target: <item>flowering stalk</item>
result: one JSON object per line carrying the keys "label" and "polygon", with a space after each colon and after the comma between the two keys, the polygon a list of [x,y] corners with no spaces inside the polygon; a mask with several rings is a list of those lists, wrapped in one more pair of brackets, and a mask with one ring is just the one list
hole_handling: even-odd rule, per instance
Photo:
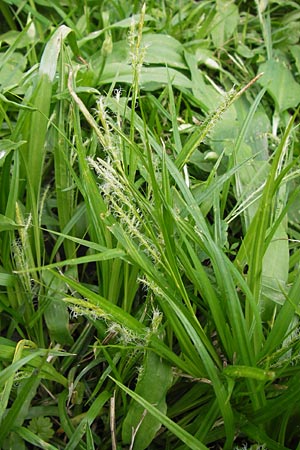
{"label": "flowering stalk", "polygon": [[[146,8],[146,4],[143,4],[137,29],[137,34],[136,31],[136,25],[133,17],[129,37],[129,41],[131,61],[133,72],[132,97],[131,111],[130,130],[130,138],[133,143],[134,137],[135,130],[134,121],[135,109],[138,96],[139,88],[139,84],[141,69],[143,64],[145,53],[145,48],[141,46],[142,34],[144,22]],[[135,173],[136,169],[136,159],[134,153],[130,148],[129,162],[128,160],[130,179],[134,180]]]}

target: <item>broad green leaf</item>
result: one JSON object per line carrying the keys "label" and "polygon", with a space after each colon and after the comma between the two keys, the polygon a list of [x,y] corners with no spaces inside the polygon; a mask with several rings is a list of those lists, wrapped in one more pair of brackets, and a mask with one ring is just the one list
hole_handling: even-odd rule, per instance
{"label": "broad green leaf", "polygon": [[49,304],[45,310],[44,315],[46,323],[50,336],[52,340],[61,344],[62,345],[71,345],[73,342],[68,326],[69,322],[69,314],[65,303],[61,300],[57,298],[52,298]]}
{"label": "broad green leaf", "polygon": [[51,339],[61,344],[62,346],[67,345],[72,345],[73,339],[70,333],[69,324],[69,314],[66,305],[62,300],[66,286],[59,280],[46,271],[43,274],[43,278],[47,287],[47,306],[44,312],[45,321],[50,334]]}
{"label": "broad green leaf", "polygon": [[[146,66],[152,64],[171,67],[179,69],[187,69],[185,61],[183,57],[184,48],[181,43],[169,35],[148,33],[143,35],[141,42],[141,48],[145,48],[145,53],[143,56],[143,62]],[[128,64],[131,58],[129,45],[127,40],[115,42],[112,53],[107,58],[107,65],[121,61]],[[99,54],[93,55],[92,65],[96,67],[99,63]]]}
{"label": "broad green leaf", "polygon": [[299,273],[295,281],[290,288],[285,301],[278,314],[277,314],[275,322],[268,336],[267,337],[266,342],[261,352],[260,357],[262,357],[272,353],[278,346],[281,346],[284,339],[287,336],[289,328],[295,316],[299,303],[300,299],[299,295],[300,283],[300,278]]}
{"label": "broad green leaf", "polygon": [[[57,68],[58,57],[61,50],[61,45],[64,40],[69,36],[67,35],[74,33],[72,29],[62,24],[55,32],[47,44],[41,59],[39,71],[41,76],[46,75],[51,83],[53,82]],[[75,41],[73,38],[72,43],[74,47]],[[76,47],[75,49],[78,56],[79,52],[77,53]]]}
{"label": "broad green leaf", "polygon": [[15,351],[16,343],[13,341],[9,339],[2,337],[0,337],[0,359],[6,361],[10,361],[14,358],[13,357]]}
{"label": "broad green leaf", "polygon": [[[155,90],[168,85],[168,80],[171,79],[172,85],[182,88],[192,88],[192,82],[184,75],[178,71],[172,68],[167,69],[166,67],[147,67],[143,66],[141,70],[139,82],[141,88],[147,90]],[[114,82],[133,84],[133,74],[132,67],[123,63],[112,63],[110,64],[106,64],[105,68],[101,76],[100,84],[106,84]]]}
{"label": "broad green leaf", "polygon": [[292,45],[294,46],[290,46],[289,48],[295,60],[295,62],[298,72],[300,72],[300,45]]}
{"label": "broad green leaf", "polygon": [[222,48],[224,45],[233,34],[239,22],[239,13],[237,5],[231,0],[216,0],[216,13],[211,26],[212,28],[211,33],[214,44],[216,48]]}
{"label": "broad green leaf", "polygon": [[26,67],[27,61],[26,57],[20,53],[16,52],[11,55],[8,61],[3,62],[6,58],[5,54],[0,53],[0,87],[1,91],[6,91],[12,89],[18,85],[18,84],[22,85],[21,80],[23,76],[23,73]]}
{"label": "broad green leaf", "polygon": [[142,40],[141,46],[145,48],[144,65],[152,64],[176,68],[179,69],[187,69],[186,63],[183,56],[184,48],[182,44],[171,36],[163,34],[144,33]]}
{"label": "broad green leaf", "polygon": [[11,45],[16,42],[17,38],[20,37],[19,41],[18,39],[16,48],[22,48],[27,46],[33,41],[28,33],[20,32],[15,30],[11,30],[7,32],[0,35],[0,41],[7,43],[9,45]]}
{"label": "broad green leaf", "polygon": [[272,240],[269,245],[263,258],[262,285],[262,299],[261,303],[262,307],[262,314],[265,320],[271,320],[272,315],[276,304],[282,304],[285,300],[289,269],[289,250],[288,237],[284,220],[276,230]]}
{"label": "broad green leaf", "polygon": [[[166,397],[167,392],[171,385],[172,381],[172,369],[170,365],[152,351],[148,350],[145,357],[143,366],[135,390],[136,393],[153,405],[165,415],[167,410]],[[122,435],[124,444],[130,444],[134,432],[135,433],[133,450],[143,450],[148,448],[161,426],[161,422],[154,415],[144,414],[144,407],[132,400],[122,426]]]}
{"label": "broad green leaf", "polygon": [[268,92],[272,97],[275,103],[277,110],[280,112],[284,111],[289,108],[294,108],[298,106],[300,102],[300,84],[296,82],[291,72],[282,62],[272,59],[260,65],[258,73],[262,72],[265,74],[260,78],[259,83],[266,88]]}
{"label": "broad green leaf", "polygon": [[[189,79],[182,73],[174,69],[187,69],[186,63],[183,57],[184,49],[181,43],[169,35],[146,33],[142,38],[140,47],[145,49],[143,56],[143,65],[141,69],[140,78],[139,82],[141,87],[148,90],[157,89],[168,84],[168,67],[171,81],[174,85],[183,88],[190,88],[192,85]],[[114,45],[112,53],[108,57],[99,82],[103,84],[114,82],[122,82],[132,84],[133,80],[133,70],[131,64],[131,58],[129,45],[127,40],[118,42]],[[102,58],[100,54],[96,54],[92,59],[92,67],[95,72],[99,71],[103,62]]]}
{"label": "broad green leaf", "polygon": [[161,423],[183,442],[187,445],[187,447],[193,450],[209,450],[206,446],[195,438],[190,434],[183,428],[170,419],[158,409],[138,394],[128,388],[118,381],[112,378],[116,384],[136,401],[145,409],[152,415],[158,419]]}
{"label": "broad green leaf", "polygon": [[219,104],[222,98],[219,92],[214,88],[210,85],[204,81],[204,77],[203,73],[199,70],[198,66],[198,62],[195,56],[185,51],[184,56],[188,67],[190,71],[192,83],[192,92],[195,97],[200,102],[202,107],[205,112],[211,112],[215,110],[217,105]]}

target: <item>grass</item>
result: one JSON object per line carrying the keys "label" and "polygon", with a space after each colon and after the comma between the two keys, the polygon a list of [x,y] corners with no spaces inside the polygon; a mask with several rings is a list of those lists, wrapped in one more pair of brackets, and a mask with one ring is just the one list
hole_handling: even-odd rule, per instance
{"label": "grass", "polygon": [[295,2],[237,2],[216,0],[126,4],[120,0],[113,2],[34,2],[1,1],[0,189],[0,448],[7,449],[178,449],[299,449],[299,279],[299,121],[300,86],[299,5]]}

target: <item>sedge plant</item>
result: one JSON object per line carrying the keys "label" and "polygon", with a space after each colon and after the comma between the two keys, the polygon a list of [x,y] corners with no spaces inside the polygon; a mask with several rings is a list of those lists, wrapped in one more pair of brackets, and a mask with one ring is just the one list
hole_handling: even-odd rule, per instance
{"label": "sedge plant", "polygon": [[[299,449],[299,298],[299,185],[298,85],[299,44],[289,31],[298,29],[299,5],[258,2],[248,5],[227,0],[162,4],[133,2],[128,11],[122,0],[96,8],[91,4],[66,5],[35,2],[0,2],[8,32],[2,35],[1,101],[0,186],[0,331],[0,448],[96,449],[181,449],[235,448]],[[14,68],[14,78],[8,78],[5,63]]]}

